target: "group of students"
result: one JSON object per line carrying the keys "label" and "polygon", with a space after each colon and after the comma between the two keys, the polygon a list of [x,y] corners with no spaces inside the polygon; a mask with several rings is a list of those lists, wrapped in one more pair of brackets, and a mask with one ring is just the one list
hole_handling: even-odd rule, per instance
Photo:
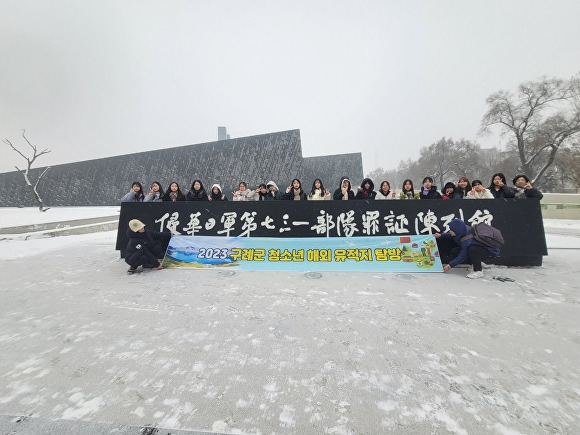
{"label": "group of students", "polygon": [[[127,273],[131,275],[138,271],[138,267],[161,270],[163,266],[159,260],[163,256],[171,235],[170,233],[153,231],[146,228],[144,223],[137,219],[132,219],[129,223],[126,233],[128,240],[125,258],[126,263],[130,266]],[[449,224],[449,230],[441,234],[435,233],[435,237],[454,241],[458,248],[451,251],[454,257],[448,263],[443,265],[443,271],[447,272],[452,268],[462,263],[469,257],[473,266],[473,271],[467,274],[467,278],[484,278],[482,269],[485,265],[482,260],[488,260],[499,254],[499,249],[488,246],[480,242],[473,237],[471,228],[459,219],[453,219]]]}
{"label": "group of students", "polygon": [[[389,181],[383,181],[378,191],[374,192],[374,182],[369,178],[365,178],[355,194],[347,177],[341,179],[339,188],[335,190],[332,197],[329,189],[325,189],[321,179],[315,180],[308,194],[302,188],[300,180],[294,179],[282,194],[275,182],[271,181],[253,190],[248,188],[246,182],[240,182],[238,190],[233,192],[233,201],[291,200],[343,200],[366,199],[370,200],[419,199],[461,199],[542,198],[543,194],[532,186],[528,176],[521,174],[512,179],[514,187],[507,186],[505,176],[501,173],[497,173],[492,176],[490,187],[486,189],[478,179],[470,183],[466,177],[462,177],[455,183],[447,182],[440,193],[434,185],[432,177],[424,177],[421,189],[415,192],[412,181],[408,179],[403,182],[402,191],[397,195],[396,191],[390,189]],[[449,230],[442,234],[436,233],[434,237],[453,240],[458,247],[457,255],[444,266],[444,272],[470,258],[474,270],[468,274],[467,278],[483,278],[483,260],[488,260],[499,254],[499,250],[485,245],[474,239],[470,228],[461,220],[453,219],[449,225]],[[162,269],[158,259],[162,253],[160,243],[171,235],[147,230],[141,221],[132,219],[127,230],[128,243],[126,261],[130,266],[128,273],[133,274],[138,267]],[[145,195],[139,182],[133,183],[131,191],[122,198],[121,202],[197,201],[227,201],[226,197],[217,183],[213,185],[209,194],[205,190],[200,180],[195,180],[187,193],[183,194],[176,182],[172,182],[168,191],[164,192],[159,182],[155,181],[151,185],[149,193]]]}
{"label": "group of students", "polygon": [[[237,190],[231,193],[233,201],[307,200],[351,200],[360,199],[364,200],[427,199],[461,199],[542,198],[543,194],[537,189],[533,188],[527,175],[520,174],[513,178],[513,187],[508,186],[504,174],[497,173],[492,176],[490,185],[487,189],[480,180],[469,181],[468,177],[460,177],[457,182],[447,182],[440,193],[434,184],[432,177],[428,176],[423,179],[422,186],[416,192],[411,179],[404,180],[401,191],[397,194],[388,181],[382,181],[379,189],[375,192],[373,180],[365,177],[355,194],[347,177],[342,177],[339,186],[332,195],[329,189],[324,188],[321,178],[315,179],[309,191],[304,190],[300,180],[295,178],[282,193],[274,181],[260,184],[256,189],[249,189],[246,182],[240,182]],[[213,184],[209,192],[205,189],[201,180],[196,179],[184,195],[177,182],[172,182],[166,192],[156,180],[151,185],[148,193],[144,193],[141,183],[137,181],[133,183],[129,192],[121,198],[121,202],[201,201],[228,201],[219,184]]]}
{"label": "group of students", "polygon": [[[440,193],[433,184],[433,179],[430,177],[424,177],[421,189],[417,192],[415,192],[412,181],[408,179],[404,181],[402,190],[398,198],[403,199],[487,199],[514,198],[534,198],[541,199],[544,195],[537,189],[533,188],[529,179],[526,175],[520,174],[513,178],[513,183],[514,187],[507,186],[506,176],[502,173],[497,173],[492,176],[490,184],[488,188],[484,187],[482,181],[477,179],[470,182],[467,177],[460,177],[457,182],[448,182],[444,186]],[[392,195],[393,200],[397,195]]]}

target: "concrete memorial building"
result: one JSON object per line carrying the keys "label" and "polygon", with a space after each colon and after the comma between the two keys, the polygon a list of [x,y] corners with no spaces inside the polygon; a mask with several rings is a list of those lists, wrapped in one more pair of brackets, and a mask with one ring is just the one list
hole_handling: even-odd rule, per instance
{"label": "concrete memorial building", "polygon": [[[159,181],[165,190],[173,180],[177,182],[184,194],[188,191],[194,179],[200,179],[209,193],[212,184],[218,183],[230,200],[232,191],[236,190],[240,181],[245,181],[251,189],[272,179],[282,191],[288,186],[293,178],[300,178],[305,190],[309,190],[314,179],[321,178],[326,188],[337,189],[341,176],[350,176],[354,188],[363,178],[362,158],[361,153],[354,153],[303,158],[299,129],[171,148],[52,166],[41,182],[39,192],[47,206],[94,206],[119,204],[121,197],[130,190],[132,182],[141,181],[146,194],[152,181]],[[26,188],[21,174],[14,171],[0,174],[0,181],[4,187],[0,192],[0,207],[35,206],[34,201]],[[31,180],[35,180],[45,167],[31,169]]]}

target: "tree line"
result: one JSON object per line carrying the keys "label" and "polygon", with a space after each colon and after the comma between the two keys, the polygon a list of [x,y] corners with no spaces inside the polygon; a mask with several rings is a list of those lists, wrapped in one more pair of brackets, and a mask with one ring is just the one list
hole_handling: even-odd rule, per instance
{"label": "tree line", "polygon": [[580,187],[580,74],[569,79],[547,78],[522,83],[513,91],[501,90],[490,95],[486,100],[488,110],[483,116],[479,133],[483,135],[497,129],[502,137],[508,139],[505,151],[498,148],[484,149],[476,142],[464,139],[456,140],[444,137],[430,145],[422,147],[418,159],[401,161],[397,168],[388,170],[379,167],[367,175],[376,182],[387,180],[399,190],[405,179],[421,180],[426,176],[431,176],[441,188],[448,181],[457,181],[460,176],[467,176],[470,180],[480,179],[485,186],[489,185],[493,174],[499,172],[512,175],[523,173],[529,177],[533,185],[545,191],[564,191],[571,188],[575,191]]}

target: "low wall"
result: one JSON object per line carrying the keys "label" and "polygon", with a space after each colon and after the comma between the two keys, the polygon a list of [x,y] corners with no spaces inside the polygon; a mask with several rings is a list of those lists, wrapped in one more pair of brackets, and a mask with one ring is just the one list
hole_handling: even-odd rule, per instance
{"label": "low wall", "polygon": [[550,193],[544,193],[544,197],[541,201],[542,214],[543,218],[558,219],[573,219],[577,220],[580,219],[580,194]]}
{"label": "low wall", "polygon": [[530,199],[522,200],[506,199],[502,200],[474,200],[334,201],[202,202],[122,203],[118,229],[116,248],[123,258],[128,240],[126,236],[129,221],[135,218],[144,222],[149,229],[182,234],[216,236],[303,237],[342,237],[426,234],[445,231],[450,220],[456,217],[468,223],[487,222],[500,229],[504,235],[505,245],[500,256],[495,259],[494,264],[521,266],[538,266],[542,264],[542,256],[548,255],[539,201]]}

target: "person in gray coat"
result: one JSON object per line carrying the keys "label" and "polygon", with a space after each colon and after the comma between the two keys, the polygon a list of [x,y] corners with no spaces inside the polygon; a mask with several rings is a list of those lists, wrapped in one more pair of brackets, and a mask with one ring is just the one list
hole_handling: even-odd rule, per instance
{"label": "person in gray coat", "polygon": [[151,185],[149,193],[144,197],[144,202],[162,202],[163,200],[162,198],[164,194],[164,192],[159,182],[158,181],[154,181]]}
{"label": "person in gray coat", "polygon": [[132,184],[131,190],[121,198],[120,202],[143,202],[144,198],[143,190],[142,186],[140,182],[135,181]]}

